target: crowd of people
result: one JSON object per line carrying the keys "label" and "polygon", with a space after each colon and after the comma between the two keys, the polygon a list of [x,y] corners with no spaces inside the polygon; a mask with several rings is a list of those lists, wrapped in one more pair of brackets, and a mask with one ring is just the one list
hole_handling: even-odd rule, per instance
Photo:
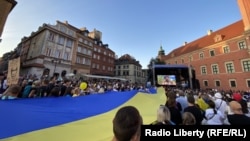
{"label": "crowd of people", "polygon": [[[156,120],[149,124],[151,125],[250,125],[250,91],[231,91],[233,90],[226,91],[213,89],[199,90],[186,89],[173,87],[165,87],[166,103],[159,103],[159,107],[156,111]],[[1,79],[0,88],[0,96],[1,100],[24,98],[58,97],[65,96],[69,96],[73,97],[78,96],[82,96],[92,94],[98,94],[110,91],[119,91],[121,92],[135,90],[146,92],[149,92],[149,87],[153,87],[149,83],[145,84],[133,84],[126,81],[114,80],[92,79],[86,80],[76,79],[72,80],[67,78],[60,80],[56,77],[52,77],[49,79],[38,79],[26,78],[20,79],[19,84],[7,85],[7,79],[6,75]],[[113,120],[114,141],[129,140],[138,140],[140,137],[140,127],[143,123],[143,116],[140,115],[139,109],[132,106],[125,106],[118,110]],[[81,83],[86,83],[86,88],[82,89],[81,87]]]}
{"label": "crowd of people", "polygon": [[[166,98],[166,103],[159,106],[155,113],[156,120],[149,124],[153,126],[162,125],[178,126],[179,125],[196,125],[200,126],[205,125],[250,125],[250,114],[248,102],[250,93],[249,92],[231,91],[204,90],[196,90],[196,91],[189,89],[185,90],[173,88],[165,88]],[[113,141],[119,141],[128,140],[139,141],[140,139],[141,125],[146,124],[143,121],[143,116],[140,115],[140,110],[133,106],[124,106],[118,110],[113,120],[113,135],[114,133]]]}
{"label": "crowd of people", "polygon": [[[110,91],[118,91],[122,92],[126,91],[135,90],[146,92],[150,92],[143,84],[131,83],[127,81],[123,81],[115,79],[90,79],[84,80],[81,78],[77,79],[67,78],[59,79],[54,76],[50,78],[38,79],[35,77],[25,77],[19,80],[18,84],[13,84],[9,86],[7,82],[7,77],[5,76],[1,79],[0,88],[0,98],[3,100],[9,99],[26,98],[31,98],[52,97],[69,96],[73,97],[94,94],[99,94],[104,93]],[[82,82],[86,84],[86,88],[82,88],[81,86]]]}

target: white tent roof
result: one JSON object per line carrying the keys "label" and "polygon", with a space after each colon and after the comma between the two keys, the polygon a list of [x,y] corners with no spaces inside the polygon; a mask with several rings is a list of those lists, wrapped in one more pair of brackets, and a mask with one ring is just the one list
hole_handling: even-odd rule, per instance
{"label": "white tent roof", "polygon": [[82,74],[82,76],[94,78],[98,78],[109,79],[115,79],[125,81],[127,81],[127,79],[123,78],[116,77],[104,76],[94,75],[86,74]]}

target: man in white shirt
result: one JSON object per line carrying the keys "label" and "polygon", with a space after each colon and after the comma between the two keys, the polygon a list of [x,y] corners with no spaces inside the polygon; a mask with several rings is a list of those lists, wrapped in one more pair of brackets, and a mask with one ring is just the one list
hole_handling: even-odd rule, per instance
{"label": "man in white shirt", "polygon": [[216,92],[214,96],[214,98],[215,106],[216,110],[220,111],[222,114],[226,114],[227,108],[228,104],[227,106],[226,100],[225,102],[222,98],[222,96],[220,92]]}

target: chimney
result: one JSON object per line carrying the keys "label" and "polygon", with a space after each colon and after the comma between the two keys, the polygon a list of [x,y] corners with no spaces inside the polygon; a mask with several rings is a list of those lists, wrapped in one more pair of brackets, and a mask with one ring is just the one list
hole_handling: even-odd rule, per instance
{"label": "chimney", "polygon": [[188,44],[187,42],[184,42],[183,45],[184,46]]}
{"label": "chimney", "polygon": [[81,31],[84,31],[88,29],[85,27],[80,28]]}
{"label": "chimney", "polygon": [[207,35],[211,35],[213,31],[212,30],[208,30],[207,33]]}

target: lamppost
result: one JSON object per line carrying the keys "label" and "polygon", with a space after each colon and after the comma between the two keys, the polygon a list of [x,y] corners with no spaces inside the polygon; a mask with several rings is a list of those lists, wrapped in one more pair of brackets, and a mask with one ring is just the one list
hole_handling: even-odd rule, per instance
{"label": "lamppost", "polygon": [[189,74],[190,88],[193,89],[193,80],[192,82],[193,78],[193,74],[192,73],[193,69],[192,65],[189,64],[188,68]]}
{"label": "lamppost", "polygon": [[155,61],[152,61],[152,66],[153,78],[153,82],[154,88],[156,84],[155,83]]}
{"label": "lamppost", "polygon": [[61,60],[59,60],[55,59],[50,61],[53,61],[51,62],[55,64],[54,67],[53,75],[55,75],[57,64],[60,64],[61,62]]}

